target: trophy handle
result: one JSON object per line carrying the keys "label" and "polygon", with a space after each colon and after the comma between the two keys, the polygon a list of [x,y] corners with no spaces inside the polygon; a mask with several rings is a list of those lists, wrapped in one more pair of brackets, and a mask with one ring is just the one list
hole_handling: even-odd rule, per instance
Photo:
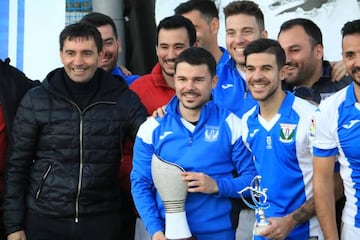
{"label": "trophy handle", "polygon": [[[259,235],[259,233],[263,231],[270,223],[266,218],[264,210],[265,209],[269,207],[269,205],[267,202],[267,188],[262,188],[261,185],[261,175],[260,177],[259,175],[254,177],[249,186],[240,191],[239,193],[244,203],[250,208],[255,210],[255,214],[260,217],[256,221],[256,223],[253,230],[255,235]],[[244,198],[243,193],[246,191],[250,191],[251,199],[252,197],[253,204],[250,203]]]}

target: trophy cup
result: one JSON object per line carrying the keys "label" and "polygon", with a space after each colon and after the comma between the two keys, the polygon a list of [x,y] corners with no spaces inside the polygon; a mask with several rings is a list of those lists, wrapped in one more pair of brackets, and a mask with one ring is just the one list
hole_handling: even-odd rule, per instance
{"label": "trophy cup", "polygon": [[[268,208],[270,206],[267,202],[267,198],[266,191],[267,193],[267,188],[262,188],[261,183],[261,175],[260,177],[259,175],[254,177],[249,186],[240,191],[239,193],[242,199],[247,206],[255,210],[256,218],[256,223],[254,229],[254,234],[257,235],[265,228],[270,224],[265,215],[264,209]],[[253,204],[250,203],[244,198],[243,193],[249,190],[250,191],[250,195],[253,202]]]}
{"label": "trophy cup", "polygon": [[182,179],[180,173],[185,171],[183,168],[173,163],[168,162],[160,158],[153,154],[152,158],[151,169],[153,181],[156,188],[164,205],[165,211],[165,235],[167,239],[185,239],[191,237],[192,235],[189,228],[186,216],[185,207],[185,201],[187,194],[188,187],[186,183]]}

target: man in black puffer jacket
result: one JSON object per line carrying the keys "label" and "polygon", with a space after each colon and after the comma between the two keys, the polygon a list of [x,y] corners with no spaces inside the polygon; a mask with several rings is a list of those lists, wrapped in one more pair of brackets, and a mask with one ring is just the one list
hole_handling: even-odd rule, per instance
{"label": "man in black puffer jacket", "polygon": [[64,67],[51,71],[40,86],[32,89],[25,95],[19,107],[13,126],[11,148],[5,174],[4,219],[5,227],[9,238],[22,240],[43,239],[100,239],[105,240],[120,239],[120,218],[118,209],[120,205],[119,190],[117,178],[123,142],[127,135],[134,139],[139,126],[145,121],[147,113],[136,94],[129,90],[124,80],[117,78],[97,67],[102,48],[102,37],[95,27],[82,23],[68,25],[60,34],[60,55]]}

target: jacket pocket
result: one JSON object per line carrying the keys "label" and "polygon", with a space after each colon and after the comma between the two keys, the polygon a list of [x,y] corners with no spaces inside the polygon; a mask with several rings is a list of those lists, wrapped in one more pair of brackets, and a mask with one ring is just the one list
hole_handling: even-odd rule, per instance
{"label": "jacket pocket", "polygon": [[39,199],[40,194],[42,190],[44,184],[51,170],[52,166],[53,165],[49,165],[43,175],[40,182],[38,189],[37,189],[35,198],[38,199]]}

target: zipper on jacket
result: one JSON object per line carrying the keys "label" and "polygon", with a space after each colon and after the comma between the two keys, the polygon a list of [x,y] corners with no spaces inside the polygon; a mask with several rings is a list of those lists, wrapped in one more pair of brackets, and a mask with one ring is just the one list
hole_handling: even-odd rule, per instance
{"label": "zipper on jacket", "polygon": [[106,101],[102,101],[96,102],[84,108],[83,111],[77,106],[77,104],[70,100],[68,101],[73,104],[78,110],[80,114],[80,133],[79,131],[80,137],[79,135],[80,140],[79,144],[80,144],[79,148],[80,150],[80,154],[79,173],[78,182],[76,198],[75,203],[75,223],[79,223],[79,201],[82,184],[83,164],[83,113],[88,109],[94,106],[102,103],[105,104],[116,104],[116,102]]}
{"label": "zipper on jacket", "polygon": [[82,183],[83,164],[83,117],[81,112],[80,129],[80,157],[79,170],[78,185],[76,197],[75,206],[75,223],[78,223],[79,221],[79,200]]}
{"label": "zipper on jacket", "polygon": [[38,199],[42,189],[44,183],[52,167],[52,165],[49,165],[47,169],[42,177],[40,185],[36,193],[36,194],[35,198]]}

